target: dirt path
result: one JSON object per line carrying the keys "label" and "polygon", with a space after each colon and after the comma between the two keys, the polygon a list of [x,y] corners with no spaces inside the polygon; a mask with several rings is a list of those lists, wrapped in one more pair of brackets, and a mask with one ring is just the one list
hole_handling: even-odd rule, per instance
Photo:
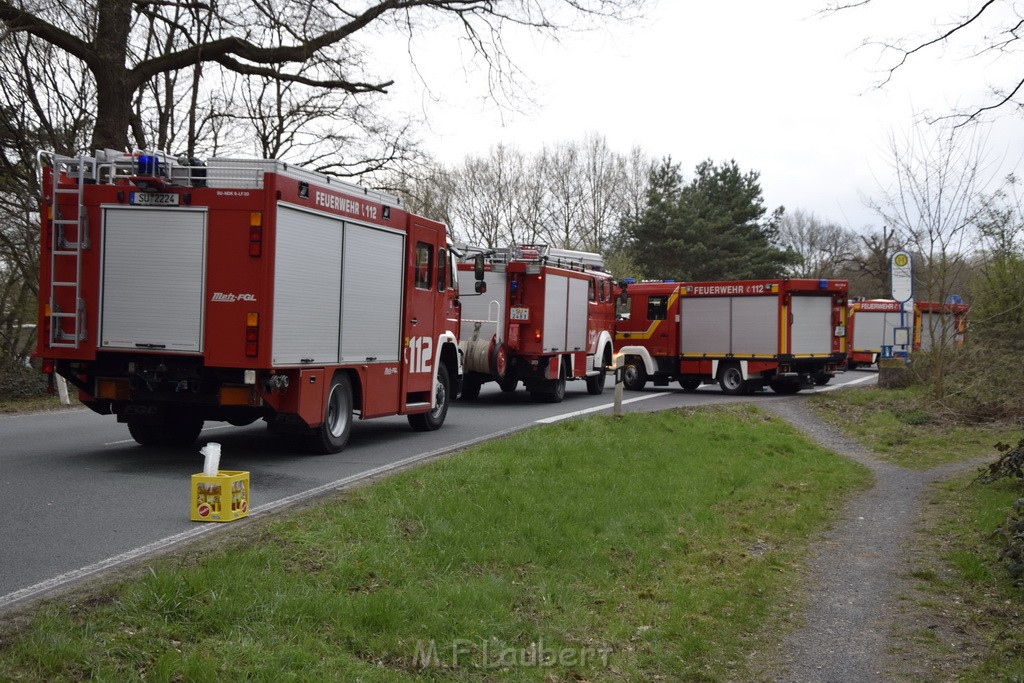
{"label": "dirt path", "polygon": [[924,493],[928,485],[979,466],[977,461],[954,463],[924,471],[911,470],[880,461],[832,426],[822,423],[801,399],[766,402],[765,408],[808,434],[816,442],[872,469],[877,485],[846,503],[840,520],[813,551],[806,570],[808,578],[808,599],[801,625],[787,637],[778,656],[762,674],[765,679],[781,681],[820,682],[892,681],[912,677],[913,665],[892,654],[891,630],[898,615],[898,596],[912,590],[907,581],[909,547]]}

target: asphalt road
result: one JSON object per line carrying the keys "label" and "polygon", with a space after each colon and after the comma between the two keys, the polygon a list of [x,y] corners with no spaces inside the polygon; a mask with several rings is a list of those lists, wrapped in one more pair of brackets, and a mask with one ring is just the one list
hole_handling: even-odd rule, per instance
{"label": "asphalt road", "polygon": [[[612,383],[601,396],[588,396],[583,382],[570,382],[562,404],[534,404],[522,389],[512,394],[501,393],[494,384],[485,385],[478,401],[454,403],[441,430],[427,433],[413,432],[403,416],[356,422],[346,449],[335,455],[311,456],[296,452],[287,442],[267,434],[262,421],[245,428],[209,422],[194,448],[151,450],[138,446],[112,416],[99,416],[85,409],[0,417],[0,611],[170,546],[231,525],[189,522],[190,475],[203,470],[199,448],[212,440],[222,444],[221,469],[250,471],[252,517],[269,515],[291,503],[307,499],[359,479],[536,424],[600,411],[611,412],[613,397]],[[626,411],[654,411],[680,406],[754,400],[784,400],[769,391],[742,398],[727,397],[713,385],[689,394],[674,387],[623,393]],[[873,372],[856,371],[837,376],[826,389],[876,380]]]}

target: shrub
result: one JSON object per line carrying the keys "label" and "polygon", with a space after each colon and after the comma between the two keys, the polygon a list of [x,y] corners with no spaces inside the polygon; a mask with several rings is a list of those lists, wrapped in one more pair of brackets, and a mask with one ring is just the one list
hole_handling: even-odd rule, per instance
{"label": "shrub", "polygon": [[[1001,537],[1003,545],[999,558],[1006,566],[1016,585],[1024,584],[1024,497],[1017,500],[1005,522],[995,530],[993,535]],[[996,461],[981,469],[976,481],[981,483],[988,484],[1004,478],[1012,478],[1024,487],[1024,437],[1014,447],[1001,443],[994,446],[1002,454]]]}
{"label": "shrub", "polygon": [[25,399],[45,396],[47,392],[47,378],[38,369],[15,363],[0,364],[0,400]]}

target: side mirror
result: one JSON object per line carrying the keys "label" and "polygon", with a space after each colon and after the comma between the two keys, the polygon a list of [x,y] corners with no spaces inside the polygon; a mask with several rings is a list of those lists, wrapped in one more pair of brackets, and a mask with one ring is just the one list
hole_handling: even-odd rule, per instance
{"label": "side mirror", "polygon": [[475,281],[475,292],[478,294],[482,294],[486,292],[487,288],[487,284],[482,279]]}
{"label": "side mirror", "polygon": [[[474,273],[476,281],[483,281],[485,270],[485,261],[483,253],[476,255],[474,259]],[[484,290],[478,288],[477,291],[480,292]]]}

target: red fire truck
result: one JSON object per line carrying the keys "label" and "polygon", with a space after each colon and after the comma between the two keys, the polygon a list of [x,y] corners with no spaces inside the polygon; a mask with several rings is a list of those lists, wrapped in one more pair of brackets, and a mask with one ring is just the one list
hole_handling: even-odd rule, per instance
{"label": "red fire truck", "polygon": [[889,299],[872,299],[849,302],[848,345],[849,349],[846,369],[853,370],[860,366],[875,364],[881,354],[883,345],[894,345],[894,329],[901,327],[908,328],[907,337],[908,345],[913,344],[912,331],[917,328],[917,309],[908,310],[900,316],[904,306],[899,302]]}
{"label": "red fire truck", "polygon": [[901,317],[902,303],[889,299],[858,300],[849,304],[848,344],[849,350],[847,368],[851,369],[876,363],[884,345],[895,345],[895,328],[903,327],[907,329],[908,344],[913,351],[928,351],[940,343],[956,346],[964,345],[966,332],[966,318],[969,308],[966,304],[927,302],[915,302]]}
{"label": "red fire truck", "polygon": [[[552,402],[563,401],[567,380],[584,379],[589,393],[597,394],[604,390],[607,366],[611,363],[615,303],[611,276],[601,268],[601,255],[584,252],[555,249],[539,244],[485,252],[474,259],[477,263],[461,262],[459,270],[479,269],[486,290],[478,296],[464,293],[460,299],[462,308],[461,346],[465,353],[465,376],[461,396],[471,399],[478,397],[482,383],[495,380],[504,392],[513,392],[521,380],[534,400]],[[473,249],[466,249],[467,256],[473,256]]]}
{"label": "red fire truck", "polygon": [[916,302],[917,321],[915,329],[915,351],[928,351],[941,345],[957,347],[962,346],[966,343],[968,305],[960,303]]}
{"label": "red fire truck", "polygon": [[276,161],[213,159],[207,164],[157,153],[126,155],[109,150],[94,157],[66,157],[40,152],[43,180],[38,354],[47,372],[59,374],[78,389],[80,401],[99,414],[114,414],[142,445],[188,445],[196,439],[206,419],[245,425],[262,418],[272,431],[302,437],[313,452],[337,452],[347,443],[354,413],[363,419],[404,413],[416,430],[435,430],[443,424],[462,367],[457,348],[457,290],[445,225],[407,213],[397,199]]}
{"label": "red fire truck", "polygon": [[625,283],[622,315],[616,325],[616,351],[624,356],[624,386],[631,390],[641,390],[650,379],[655,386],[665,386],[676,380],[684,390],[693,391],[703,383],[718,382],[726,394],[744,394],[769,386],[777,393],[794,393],[811,382],[826,384],[844,358],[847,282],[839,280],[780,279],[776,280],[705,282],[653,282]]}

